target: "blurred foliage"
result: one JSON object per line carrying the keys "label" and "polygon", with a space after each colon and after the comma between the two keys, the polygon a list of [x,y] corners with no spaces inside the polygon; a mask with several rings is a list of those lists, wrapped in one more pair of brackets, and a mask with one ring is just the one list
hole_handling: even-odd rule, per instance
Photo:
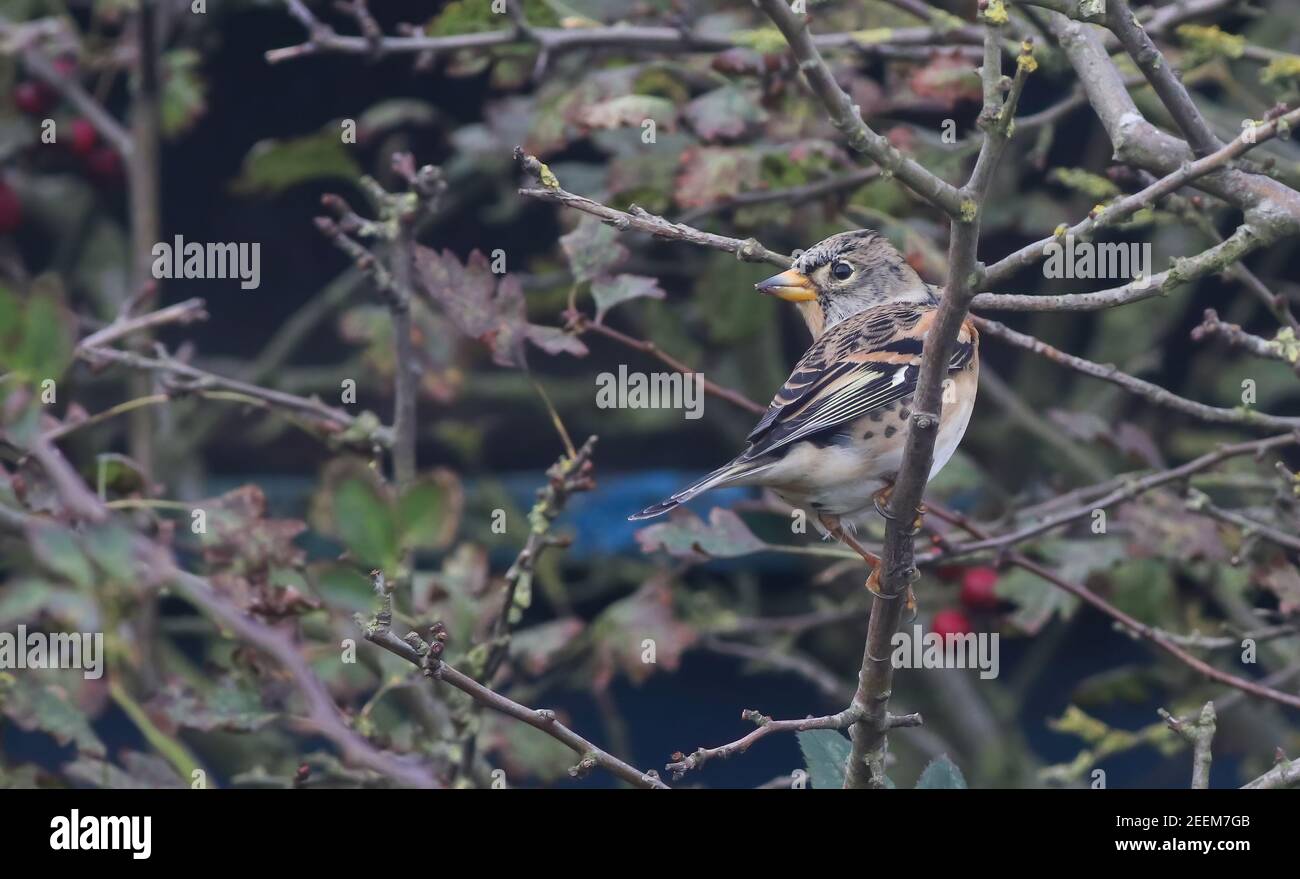
{"label": "blurred foliage", "polygon": [[[860,665],[866,596],[852,557],[798,529],[774,499],[736,494],[636,529],[623,517],[736,453],[755,415],[711,397],[699,422],[671,410],[598,409],[592,381],[601,371],[665,369],[656,359],[573,323],[569,303],[594,323],[644,341],[758,402],[768,400],[808,341],[799,320],[751,291],[771,267],[615,230],[585,215],[542,207],[517,196],[516,144],[542,159],[565,189],[623,209],[631,205],[786,252],[863,223],[881,229],[929,281],[943,281],[947,225],[888,175],[839,184],[860,167],[804,87],[778,33],[751,7],[711,1],[693,6],[694,28],[738,44],[717,54],[579,50],[549,58],[538,82],[536,49],[514,44],[414,61],[335,55],[265,64],[260,54],[295,31],[278,4],[223,3],[176,26],[162,55],[163,235],[262,241],[268,281],[247,295],[205,280],[162,284],[159,305],[203,294],[213,325],[159,330],[172,353],[206,370],[337,405],[372,427],[376,411],[389,423],[396,361],[391,312],[363,270],[331,249],[311,223],[321,193],[341,191],[374,220],[373,187],[402,191],[389,159],[399,149],[441,165],[449,186],[440,212],[417,230],[412,339],[419,376],[419,476],[402,491],[387,477],[381,449],[344,449],[278,412],[130,378],[122,368],[74,361],[75,339],[111,321],[131,294],[130,204],[121,174],[66,143],[75,107],[57,101],[58,143],[40,142],[40,119],[0,103],[0,183],[19,195],[23,222],[0,240],[0,506],[38,521],[0,536],[0,630],[103,632],[105,676],[0,670],[0,786],[188,786],[198,765],[213,784],[258,787],[385,785],[305,738],[293,721],[303,706],[270,657],[245,646],[145,573],[136,538],[161,545],[245,612],[294,638],[353,726],[378,748],[417,755],[450,785],[489,786],[498,766],[514,785],[567,784],[575,756],[541,732],[486,712],[370,644],[340,649],[376,607],[367,572],[378,567],[402,583],[395,623],[402,632],[446,624],[448,662],[478,668],[504,650],[493,685],[526,705],[559,705],[558,716],[632,763],[657,770],[671,751],[735,738],[738,690],[752,682],[792,717],[843,709]],[[890,778],[921,787],[1084,785],[1099,764],[1130,785],[1185,785],[1187,746],[1155,719],[1155,707],[1188,710],[1225,690],[1127,640],[1070,594],[989,554],[928,571],[917,587],[921,622],[959,608],[975,630],[1003,637],[1003,675],[988,682],[966,671],[904,671],[895,696],[927,726],[893,733]],[[1238,642],[1259,629],[1300,624],[1297,553],[1192,508],[1178,484],[1111,509],[1104,534],[1087,519],[1025,542],[1020,549],[1150,626],[1188,637],[1226,636],[1230,647],[1192,648],[1215,665],[1252,679],[1300,663],[1296,633],[1260,640],[1257,664],[1240,662]],[[1173,466],[1241,434],[1184,418],[990,340],[983,347],[986,384],[963,449],[931,487],[932,497],[997,527],[1066,491],[1122,473]],[[1255,334],[1295,345],[1238,279],[1211,278],[1110,313],[1017,315],[1009,323],[1076,354],[1112,364],[1205,404],[1241,406],[1242,380],[1254,381],[1261,411],[1300,412],[1295,369],[1188,333],[1208,304]],[[947,48],[884,55],[870,50],[915,19],[884,3],[817,3],[815,31],[849,33],[858,47],[826,52],[837,77],[870,123],[908,156],[955,180],[970,160],[981,91],[971,58]],[[981,257],[989,262],[1141,185],[1118,168],[1089,108],[1082,105],[1012,143],[985,211]],[[1299,93],[1300,20],[1283,0],[1264,0],[1265,14],[1180,25],[1170,51],[1218,129],[1229,131]],[[69,75],[124,120],[131,101],[125,2],[102,1],[60,20],[77,34]],[[1219,505],[1293,535],[1300,531],[1295,456],[1284,467],[1240,457],[1190,481]],[[1215,745],[1223,784],[1265,770],[1274,748],[1298,749],[1295,714],[1233,696]],[[1210,199],[1187,210],[1168,203],[1107,234],[1115,241],[1151,241],[1158,266],[1209,247],[1239,219]],[[849,740],[820,730],[752,753],[689,778],[704,785],[738,765],[760,781],[804,767],[814,788],[839,787]],[[564,446],[556,422],[576,441],[598,432],[597,487],[550,522],[529,499]],[[526,1],[534,27],[673,23],[667,4]],[[56,480],[25,451],[41,433],[67,430],[58,447],[113,514],[103,524],[79,524]],[[388,33],[404,18],[430,35],[466,34],[510,26],[484,2],[456,0],[436,8],[374,9]],[[1065,59],[1043,39],[1021,115],[1051,107],[1076,85]],[[1271,288],[1295,304],[1300,286],[1284,245],[1248,261]],[[1286,140],[1260,148],[1280,180],[1300,181],[1300,147]],[[1082,292],[1089,282],[1047,280],[1034,268],[1003,292]],[[995,572],[995,600],[972,607],[961,584],[971,569]],[[151,460],[133,460],[129,423],[142,412],[158,440]],[[549,543],[529,563],[529,603],[515,604],[521,551],[534,533]],[[5,7],[11,22],[65,14],[64,3],[26,0]],[[664,707],[667,692],[720,741],[681,741],[697,729]],[[763,649],[765,657],[709,664],[719,642]],[[0,56],[0,82],[12,87],[30,76],[15,56]],[[187,178],[202,178],[209,201],[168,200]],[[105,414],[150,392],[168,395],[165,405]],[[1168,122],[1147,89],[1136,89],[1143,111]],[[354,23],[321,8],[342,33]]]}

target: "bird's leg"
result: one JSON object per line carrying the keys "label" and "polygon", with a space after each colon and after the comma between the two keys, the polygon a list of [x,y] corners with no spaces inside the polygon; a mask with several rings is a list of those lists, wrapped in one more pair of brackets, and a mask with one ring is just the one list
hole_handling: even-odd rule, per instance
{"label": "bird's leg", "polygon": [[[877,597],[888,600],[893,597],[884,594],[880,587],[880,572],[881,560],[879,556],[869,551],[853,536],[847,533],[840,524],[838,517],[832,516],[824,513],[819,515],[820,521],[830,534],[860,555],[870,569],[870,573],[865,585],[868,590]],[[909,607],[915,609],[915,602],[910,596],[909,586]]]}
{"label": "bird's leg", "polygon": [[[892,482],[888,482],[872,496],[874,508],[884,518],[888,520],[894,519],[887,506],[895,486]],[[911,583],[906,586],[906,608],[910,614],[909,622],[917,615],[917,601]],[[924,503],[918,508],[911,532],[912,536],[920,531],[926,510]],[[875,581],[875,589],[870,578],[866,587],[876,595],[884,597],[879,588],[879,566],[873,572],[872,577]]]}
{"label": "bird's leg", "polygon": [[868,566],[875,571],[880,565],[880,557],[866,549],[856,538],[845,531],[839,521],[838,517],[823,513],[818,516],[822,524],[831,535],[861,556]]}

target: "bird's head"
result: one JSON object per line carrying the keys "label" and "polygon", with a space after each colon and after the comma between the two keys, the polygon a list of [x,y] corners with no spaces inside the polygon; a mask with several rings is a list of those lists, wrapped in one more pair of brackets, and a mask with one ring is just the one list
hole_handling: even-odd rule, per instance
{"label": "bird's head", "polygon": [[797,304],[814,338],[844,319],[871,307],[895,301],[925,301],[932,298],[931,290],[886,238],[871,230],[862,229],[835,234],[802,252],[795,258],[792,268],[755,285],[757,290]]}

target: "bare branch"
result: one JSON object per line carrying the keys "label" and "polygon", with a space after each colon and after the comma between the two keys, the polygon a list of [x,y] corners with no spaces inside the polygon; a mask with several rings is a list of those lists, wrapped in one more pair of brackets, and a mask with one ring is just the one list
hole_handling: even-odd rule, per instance
{"label": "bare branch", "polygon": [[366,639],[422,669],[428,677],[448,684],[472,697],[477,703],[523,722],[545,733],[575,751],[581,759],[569,772],[576,777],[584,775],[593,768],[601,768],[636,787],[654,789],[668,788],[653,771],[643,772],[601,749],[560,722],[553,711],[528,708],[492,690],[440,660],[442,643],[436,639],[428,645],[413,632],[404,641],[391,632],[391,595],[384,591],[382,598],[384,605],[379,614],[364,627]]}
{"label": "bare branch", "polygon": [[[627,25],[568,28],[521,26],[517,17],[512,28],[444,36],[430,36],[418,33],[400,36],[343,36],[315,17],[300,0],[286,0],[286,6],[308,33],[308,39],[302,44],[266,51],[265,58],[271,64],[324,52],[366,55],[374,57],[487,49],[517,45],[536,45],[540,55],[549,59],[572,50],[606,48],[647,52],[720,52],[742,44],[722,34],[702,34],[680,27]],[[821,49],[850,49],[868,52],[897,47],[979,43],[979,31],[975,28],[912,27],[892,29],[887,40],[865,44],[849,34],[829,34],[814,40]]]}
{"label": "bare branch", "polygon": [[328,406],[316,398],[307,398],[225,377],[195,367],[166,355],[156,358],[109,348],[96,347],[79,350],[78,357],[92,364],[110,362],[136,369],[188,380],[183,390],[201,393],[217,390],[231,391],[254,401],[261,401],[272,407],[307,416],[326,427],[330,434],[356,433],[356,442],[369,441],[386,447],[392,444],[392,430],[375,421],[373,425],[343,410]]}
{"label": "bare branch", "polygon": [[1211,423],[1231,424],[1275,430],[1292,430],[1300,428],[1300,417],[1277,416],[1243,408],[1221,408],[1189,400],[1156,385],[1130,375],[1112,365],[1099,364],[1064,352],[1038,339],[1018,332],[988,318],[976,318],[976,323],[981,332],[1042,356],[1081,373],[1113,383],[1136,395],[1156,404]]}
{"label": "bare branch", "polygon": [[312,670],[295,644],[279,631],[244,614],[216,592],[206,580],[170,565],[162,570],[182,595],[218,621],[242,640],[273,657],[289,674],[308,706],[307,720],[313,730],[333,742],[350,762],[372,769],[408,787],[429,788],[442,786],[429,771],[405,759],[377,750],[344,721],[325,686]]}
{"label": "bare branch", "polygon": [[80,340],[77,345],[78,352],[110,345],[136,332],[164,325],[175,323],[184,325],[208,318],[204,300],[200,298],[191,298],[180,303],[135,317],[121,316],[110,324]]}
{"label": "bare branch", "polygon": [[[1110,617],[1126,630],[1138,637],[1154,644],[1206,678],[1217,681],[1250,695],[1295,708],[1300,708],[1300,696],[1280,691],[1255,681],[1238,677],[1217,668],[1191,654],[1162,631],[1139,621],[1108,602],[1083,585],[1065,579],[1049,569],[1018,552],[1011,552],[1005,555],[1006,561],[1041,578],[1051,584],[1068,592],[1095,609]],[[931,504],[931,513],[939,518],[956,525],[981,540],[989,538],[989,534],[962,514]]]}
{"label": "bare branch", "polygon": [[[1015,272],[1037,262],[1045,256],[1044,249],[1068,235],[1080,240],[1085,240],[1099,230],[1115,224],[1144,208],[1152,207],[1158,201],[1190,183],[1227,165],[1256,146],[1276,137],[1280,132],[1300,124],[1300,108],[1243,132],[1240,136],[1211,154],[1183,165],[1140,191],[1115,201],[1071,227],[1055,231],[1053,235],[1026,246],[1002,259],[986,270],[982,289],[988,289],[1006,281]],[[1260,243],[1271,243],[1271,239]]]}
{"label": "bare branch", "polygon": [[[1204,312],[1202,324],[1192,330],[1191,338],[1196,341],[1201,341],[1210,336],[1221,336],[1232,346],[1241,348],[1258,357],[1276,360],[1286,363],[1300,370],[1300,366],[1295,355],[1289,352],[1286,344],[1277,340],[1271,341],[1246,332],[1238,325],[1222,321],[1214,309],[1208,309]],[[1292,345],[1300,344],[1295,342],[1295,334],[1291,332]]]}
{"label": "bare branch", "polygon": [[[1144,475],[1126,474],[1091,488],[1098,489],[1097,496],[1081,505],[1044,518],[1037,522],[1007,533],[975,541],[947,546],[936,558],[949,558],[983,551],[1003,549],[1076,521],[1089,517],[1095,510],[1108,508],[1165,485],[1184,481],[1231,458],[1249,455],[1258,457],[1273,450],[1300,443],[1300,433],[1290,433],[1264,439],[1222,446],[1180,466]],[[1085,497],[1092,492],[1083,489]]]}
{"label": "bare branch", "polygon": [[1281,760],[1271,770],[1242,786],[1242,789],[1271,789],[1289,787],[1300,783],[1300,758],[1291,761]]}
{"label": "bare branch", "polygon": [[23,52],[23,63],[34,76],[55,90],[92,124],[98,133],[104,137],[125,160],[129,161],[134,152],[134,143],[130,132],[107,111],[103,106],[82,87],[75,77],[60,74],[46,55],[37,47],[32,47]]}
{"label": "bare branch", "polygon": [[[701,231],[685,225],[672,222],[632,205],[626,213],[564,190],[557,188],[519,189],[520,195],[569,207],[597,217],[620,231],[635,231],[647,233],[661,239],[682,241],[732,253],[743,261],[766,263],[788,268],[791,262],[788,256],[766,249],[755,239],[736,239]],[[527,169],[533,164],[541,165],[535,158],[524,154],[520,148],[516,148],[516,155]]]}
{"label": "bare branch", "polygon": [[1223,509],[1212,503],[1204,493],[1192,489],[1189,493],[1187,504],[1189,508],[1241,529],[1247,535],[1258,535],[1280,546],[1293,551],[1300,551],[1300,537],[1284,532],[1265,523],[1259,522],[1240,513]]}
{"label": "bare branch", "polygon": [[748,709],[741,712],[741,719],[757,724],[757,729],[735,741],[715,748],[700,748],[688,755],[675,753],[666,768],[673,773],[674,780],[678,780],[691,770],[699,768],[709,761],[715,759],[725,759],[745,752],[756,742],[774,733],[785,732],[797,732],[818,729],[846,729],[861,717],[862,709],[858,706],[852,706],[836,714],[799,720],[774,720],[760,712]]}

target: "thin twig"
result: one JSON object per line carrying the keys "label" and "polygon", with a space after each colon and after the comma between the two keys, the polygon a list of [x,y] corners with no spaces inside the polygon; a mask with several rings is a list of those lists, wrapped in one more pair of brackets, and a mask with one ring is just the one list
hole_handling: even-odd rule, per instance
{"label": "thin twig", "polygon": [[1226,408],[1212,406],[1187,399],[1161,387],[1128,374],[1113,365],[1100,364],[1067,353],[1031,336],[1017,332],[1002,324],[985,318],[975,318],[976,323],[981,333],[1043,356],[1052,361],[1084,374],[1110,382],[1150,402],[1210,423],[1231,424],[1273,430],[1300,430],[1300,417],[1277,416],[1245,408]]}
{"label": "thin twig", "polygon": [[643,772],[598,747],[560,722],[553,711],[528,708],[496,692],[440,660],[441,642],[435,639],[431,644],[426,644],[414,632],[405,640],[397,637],[391,630],[391,595],[384,591],[381,610],[364,628],[365,638],[421,669],[432,679],[446,683],[470,696],[475,702],[525,723],[545,733],[575,751],[580,757],[579,763],[569,770],[576,777],[582,776],[594,768],[601,768],[636,787],[652,789],[668,788],[653,771]]}
{"label": "thin twig", "polygon": [[[1036,575],[1051,584],[1068,592],[1115,621],[1136,636],[1154,644],[1206,678],[1220,682],[1250,695],[1295,708],[1300,708],[1300,697],[1223,671],[1193,655],[1156,628],[1143,623],[1117,608],[1084,586],[1065,579],[1020,553],[1014,551],[1005,555],[1006,561]],[[991,535],[962,514],[931,504],[931,514],[963,529],[979,539],[986,539]]]}
{"label": "thin twig", "polygon": [[1179,719],[1163,709],[1158,710],[1160,715],[1172,730],[1193,745],[1193,767],[1191,789],[1207,789],[1209,785],[1212,756],[1212,743],[1216,728],[1216,716],[1214,704],[1211,700],[1204,705],[1197,719]]}

